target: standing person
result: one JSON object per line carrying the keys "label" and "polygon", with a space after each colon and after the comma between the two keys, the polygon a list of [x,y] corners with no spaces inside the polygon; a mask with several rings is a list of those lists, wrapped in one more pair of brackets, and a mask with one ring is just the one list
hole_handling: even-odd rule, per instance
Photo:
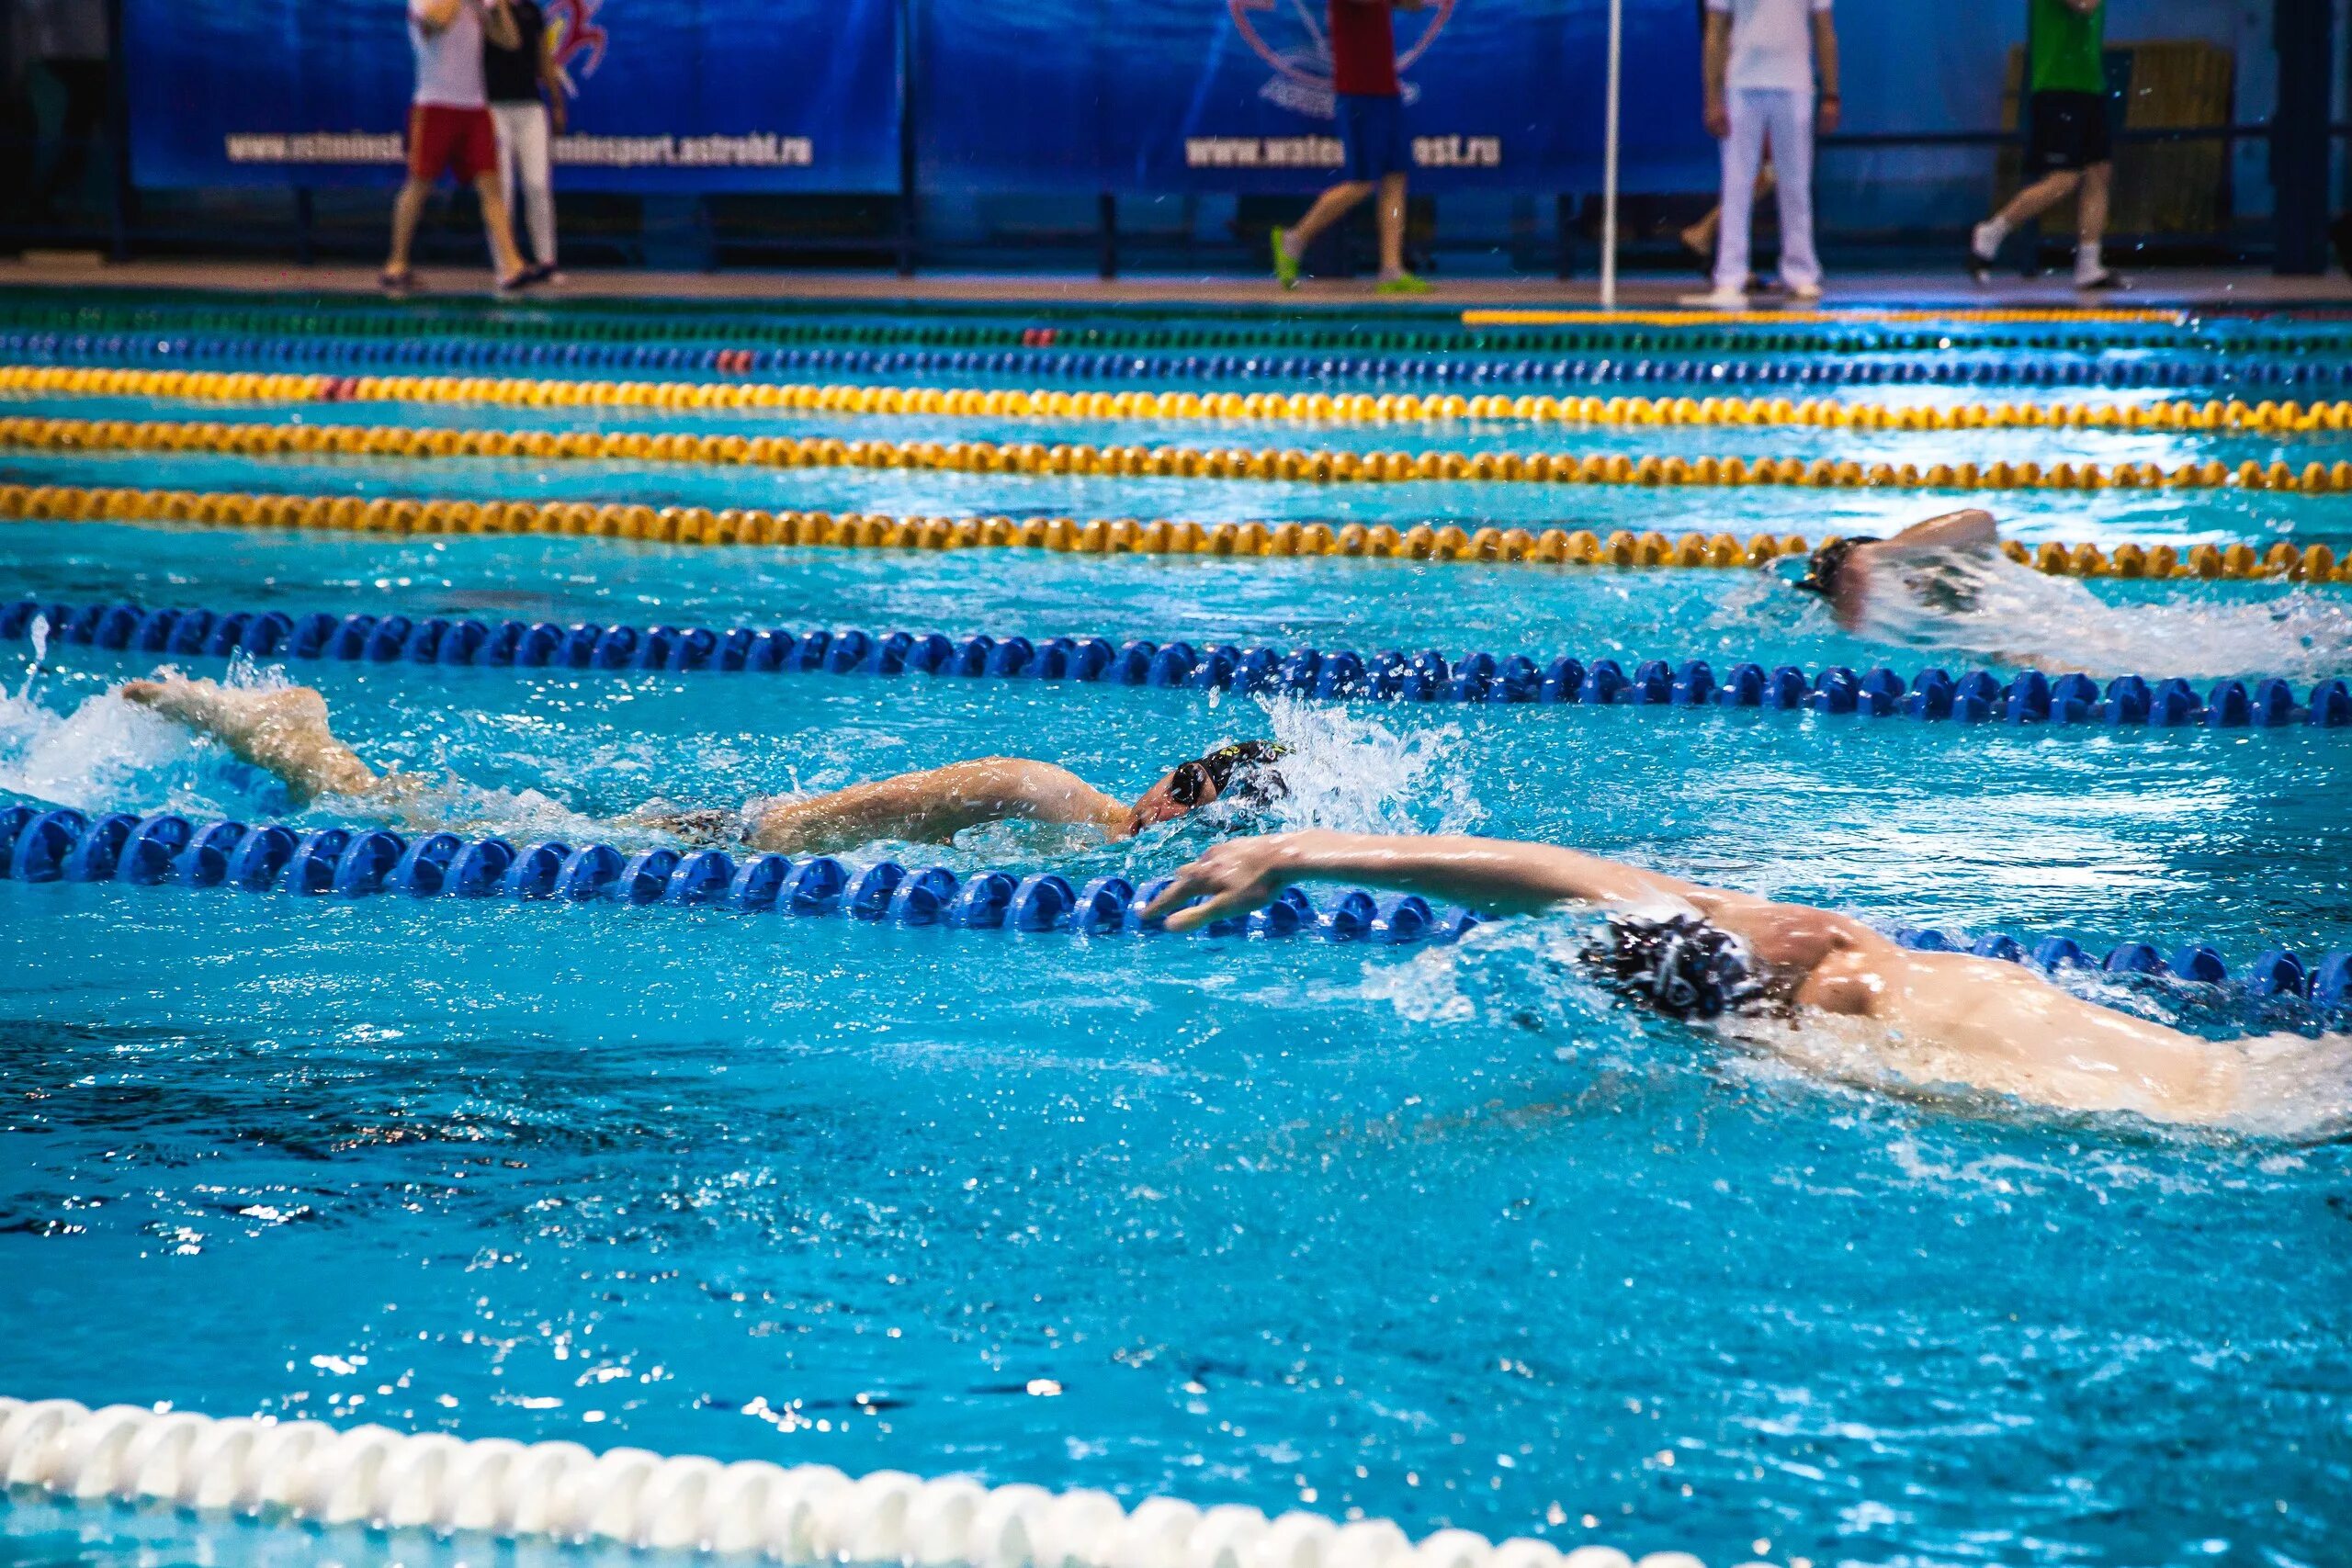
{"label": "standing person", "polygon": [[[1810,302],[1821,298],[1821,269],[1815,248],[1811,188],[1814,131],[1834,131],[1840,115],[1838,50],[1829,0],[1708,0],[1703,57],[1706,129],[1723,141],[1721,213],[1713,288],[1682,302],[1709,309],[1741,309],[1747,305],[1754,194],[1768,144],[1778,174],[1777,194],[1781,226],[1781,278],[1795,299]],[[1820,72],[1816,105],[1815,57]]]}
{"label": "standing person", "polygon": [[1985,283],[1999,246],[2016,230],[2080,189],[2074,286],[2083,290],[2121,288],[2121,280],[2103,265],[2101,250],[2109,211],[2112,168],[2104,70],[2104,0],[2029,0],[2027,142],[2023,171],[2030,182],[2000,210],[1972,231],[1965,265],[1975,282]]}
{"label": "standing person", "polygon": [[498,179],[496,136],[487,103],[483,60],[484,37],[513,48],[518,36],[505,0],[409,0],[409,27],[416,65],[416,83],[409,125],[407,176],[394,206],[390,253],[381,280],[388,292],[405,293],[417,287],[409,256],[416,227],[435,183],[445,171],[476,188],[502,293],[527,286],[529,274],[514,246]]}
{"label": "standing person", "polygon": [[499,186],[512,211],[518,203],[526,216],[531,241],[533,282],[559,283],[550,137],[566,130],[566,102],[539,0],[507,0],[505,8],[515,25],[516,43],[511,48],[485,36],[483,63],[487,97],[496,133]]}
{"label": "standing person", "polygon": [[1301,256],[1317,237],[1377,188],[1380,266],[1377,292],[1384,294],[1423,294],[1430,286],[1403,267],[1403,249],[1409,145],[1405,130],[1394,39],[1392,9],[1419,10],[1427,0],[1329,0],[1329,23],[1338,126],[1345,150],[1344,180],[1326,190],[1295,228],[1272,230],[1274,272],[1283,288],[1296,288]]}

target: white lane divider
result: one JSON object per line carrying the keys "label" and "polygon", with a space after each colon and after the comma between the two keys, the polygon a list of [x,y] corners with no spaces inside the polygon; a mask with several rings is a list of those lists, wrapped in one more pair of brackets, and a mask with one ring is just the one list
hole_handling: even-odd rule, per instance
{"label": "white lane divider", "polygon": [[569,1542],[752,1554],[783,1564],[896,1563],[910,1568],[1705,1568],[1687,1552],[1656,1552],[1634,1562],[1617,1549],[1587,1545],[1567,1552],[1526,1537],[1496,1543],[1465,1529],[1442,1529],[1416,1543],[1388,1520],[1339,1523],[1317,1515],[1148,1499],[1131,1510],[1101,1490],[1059,1492],[883,1471],[854,1478],[830,1467],[665,1456],[629,1447],[595,1453],[577,1444],[401,1433],[377,1425],[341,1428],[315,1421],[209,1417],[188,1412],[0,1398],[0,1483],[87,1501],[150,1502],[328,1524],[543,1537]]}

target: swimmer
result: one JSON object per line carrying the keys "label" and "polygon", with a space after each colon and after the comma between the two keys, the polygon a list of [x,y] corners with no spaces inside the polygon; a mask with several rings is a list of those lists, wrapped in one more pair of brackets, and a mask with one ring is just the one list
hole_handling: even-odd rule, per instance
{"label": "swimmer", "polygon": [[1282,886],[1324,877],[1416,892],[1498,914],[1530,913],[1567,904],[1603,909],[1602,931],[1583,947],[1578,964],[1606,987],[1679,1020],[1715,1021],[1733,1035],[1811,1069],[1881,1083],[1883,1071],[1921,1093],[1961,1085],[2069,1111],[2131,1111],[2158,1122],[2212,1125],[2244,1109],[2257,1053],[2301,1040],[2215,1043],[2079,998],[2020,964],[1958,953],[1913,952],[1851,917],[1690,883],[1557,846],[1480,838],[1363,835],[1315,830],[1224,840],[1182,869],[1148,909],[1178,931],[1264,905]]}
{"label": "swimmer", "polygon": [[1883,632],[1889,600],[1905,595],[1928,611],[1949,615],[1965,614],[1978,606],[1967,571],[1953,570],[1962,563],[1988,565],[2000,558],[1997,525],[1992,514],[1980,509],[1967,509],[1923,521],[1885,540],[1868,536],[1838,540],[1815,550],[1796,588],[1823,597],[1840,626],[1852,633]]}
{"label": "swimmer", "polygon": [[1883,540],[1866,536],[1836,541],[1814,552],[1797,589],[1821,596],[1842,629],[1879,641],[1970,654],[2014,666],[2095,675],[2324,677],[2352,671],[2352,617],[2328,598],[2300,591],[2238,601],[2204,594],[2183,600],[2111,604],[2074,578],[2047,575],[2006,555],[1992,514],[1973,509],[1930,518]]}
{"label": "swimmer", "polygon": [[[763,852],[809,853],[887,839],[944,843],[965,829],[1007,820],[1095,827],[1115,840],[1223,799],[1260,805],[1287,791],[1276,763],[1284,749],[1269,741],[1229,742],[1177,767],[1130,805],[1104,794],[1066,770],[1045,761],[1000,757],[978,759],[849,787],[810,798],[766,803],[751,814],[717,810],[641,816],[627,824],[702,840],[731,838]],[[327,795],[394,805],[431,794],[427,782],[415,775],[376,772],[330,729],[324,698],[307,686],[259,691],[168,675],[123,684],[122,697],[220,741],[237,757],[278,777],[300,803]]]}

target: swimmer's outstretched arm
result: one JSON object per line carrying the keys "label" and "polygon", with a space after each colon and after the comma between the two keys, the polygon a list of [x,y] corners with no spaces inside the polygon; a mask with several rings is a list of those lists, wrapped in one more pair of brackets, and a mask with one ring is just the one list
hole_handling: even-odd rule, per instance
{"label": "swimmer's outstretched arm", "polygon": [[119,691],[124,698],[221,741],[234,755],[279,777],[300,802],[325,795],[364,795],[391,785],[391,775],[379,775],[329,730],[324,699],[307,686],[261,691],[224,686],[216,682],[167,675],[158,679],[128,682]]}
{"label": "swimmer's outstretched arm", "polygon": [[1563,903],[1630,904],[1671,897],[1707,909],[1723,904],[1761,902],[1558,846],[1476,837],[1369,835],[1311,830],[1288,834],[1232,840],[1217,845],[1182,870],[1148,912],[1167,917],[1168,929],[1181,931],[1261,906],[1280,886],[1308,877],[1343,879],[1431,896],[1498,914],[1532,912]]}
{"label": "swimmer's outstretched arm", "polygon": [[1939,515],[1911,525],[1881,543],[1862,547],[1869,550],[1892,550],[1901,548],[1935,549],[1957,549],[1996,546],[1999,539],[1996,519],[1987,511],[1971,508]]}
{"label": "swimmer's outstretched arm", "polygon": [[944,843],[966,828],[1003,820],[1095,825],[1118,837],[1131,829],[1131,809],[1058,766],[1024,759],[989,757],[861,784],[809,799],[780,803],[764,810],[748,836],[751,847],[770,852],[795,853],[844,847],[882,838]]}

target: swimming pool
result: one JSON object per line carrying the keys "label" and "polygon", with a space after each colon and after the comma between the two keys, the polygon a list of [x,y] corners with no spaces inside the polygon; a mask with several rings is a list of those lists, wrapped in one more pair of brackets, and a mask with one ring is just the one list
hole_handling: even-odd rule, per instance
{"label": "swimming pool", "polygon": [[[2346,1523],[2346,1062],[2323,1051],[2279,1076],[2242,1127],[2207,1135],[1913,1089],[1851,1060],[1826,1078],[1614,1005],[1565,962],[1574,919],[1492,921],[1449,945],[1076,937],[654,907],[250,897],[226,890],[0,880],[0,1044],[14,1095],[3,1248],[25,1289],[0,1352],[0,1392],[932,1474],[1376,1519],[1736,1562],[2324,1562]],[[2351,730],[1883,723],[1806,710],[1356,702],[1091,682],[416,664],[296,661],[365,756],[455,779],[424,824],[506,837],[652,842],[598,824],[650,800],[717,806],[1005,750],[1057,760],[1124,796],[1223,737],[1272,734],[1298,748],[1279,824],[1470,830],[1560,841],[1899,926],[2258,952],[2352,950]],[[590,538],[389,536],[28,522],[1,529],[6,598],[529,621],[835,626],[1216,642],[1958,670],[1985,656],[1859,639],[1765,574],[1396,560],[693,547]],[[717,468],[673,463],[1,453],[0,482],[1000,514],[1876,533],[1957,501],[1893,490],[1653,490]],[[156,657],[55,640],[39,674],[1,643],[0,802],[342,823],[105,692]],[[2352,675],[2340,584],[2027,580],[2038,615],[2083,669],[2205,677]],[[461,1558],[482,1544],[53,1502],[19,1491],[0,1512],[6,1550],[111,1561]],[[1993,495],[2021,538],[2345,543],[2341,497],[2224,490]],[[848,857],[1147,880],[1241,823],[1193,820],[1117,845],[1046,829],[984,829],[944,849],[876,843]],[[1783,451],[1887,462],[1990,461],[1984,434],[1639,428],[1577,432],[1578,447],[1639,455]],[[2000,431],[2006,461],[2335,461],[2352,436]],[[2069,982],[2216,1037],[2326,1022],[2304,1004],[2148,978],[2078,973]],[[770,424],[844,437],[1189,440],[1133,423],[835,415]],[[337,406],[304,419],[715,431],[745,415]],[[277,421],[288,410],[53,397],[56,416]],[[1534,452],[1559,436],[1492,421],[1426,433],[1426,444]],[[1393,444],[1398,434],[1329,426],[1269,436],[1283,445]]]}

